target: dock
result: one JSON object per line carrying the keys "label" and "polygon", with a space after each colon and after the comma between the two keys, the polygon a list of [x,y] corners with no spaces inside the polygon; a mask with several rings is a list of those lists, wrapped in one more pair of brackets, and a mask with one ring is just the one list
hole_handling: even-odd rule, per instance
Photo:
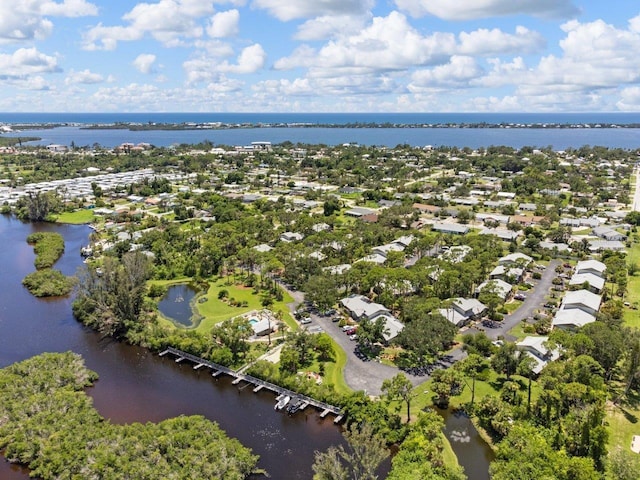
{"label": "dock", "polygon": [[243,381],[249,384],[254,385],[253,392],[256,393],[264,389],[270,390],[277,395],[276,399],[285,396],[296,397],[303,402],[298,410],[303,410],[311,405],[321,412],[319,417],[324,418],[330,413],[335,415],[334,423],[338,423],[344,418],[344,414],[339,407],[334,406],[260,379],[234,370],[230,368],[204,359],[169,346],[166,350],[160,352],[159,356],[164,356],[170,354],[176,357],[176,363],[188,360],[194,364],[194,369],[197,370],[206,367],[211,369],[214,378],[223,373],[233,378],[232,384],[236,385]]}

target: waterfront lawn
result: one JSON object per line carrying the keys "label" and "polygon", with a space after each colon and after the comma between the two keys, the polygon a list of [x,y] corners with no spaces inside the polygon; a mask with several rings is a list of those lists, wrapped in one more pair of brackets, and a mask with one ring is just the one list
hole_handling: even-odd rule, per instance
{"label": "waterfront lawn", "polygon": [[[207,299],[204,303],[196,303],[198,312],[203,318],[196,330],[207,334],[214,325],[223,321],[243,314],[255,310],[259,310],[263,308],[261,303],[262,297],[253,293],[253,288],[240,285],[232,284],[228,285],[225,279],[220,279],[210,283],[209,289],[205,295]],[[283,300],[279,302],[277,300],[269,309],[274,312],[282,312],[284,322],[290,330],[294,330],[298,328],[297,323],[291,318],[287,304],[294,301],[289,294],[283,291]],[[234,298],[238,303],[247,302],[247,307],[238,307],[232,306],[217,298],[221,290],[227,290],[229,299]]]}
{"label": "waterfront lawn", "polygon": [[64,212],[56,216],[56,223],[77,224],[85,224],[90,223],[95,219],[92,209],[82,209],[71,212]]}
{"label": "waterfront lawn", "polygon": [[[324,384],[329,384],[333,385],[333,390],[340,394],[348,394],[353,391],[345,382],[343,373],[347,360],[347,356],[344,350],[327,334],[326,335],[331,339],[331,343],[333,347],[335,358],[334,362],[324,362],[324,373],[323,380]],[[316,361],[311,365],[310,370],[319,373],[319,363]]]}
{"label": "waterfront lawn", "polygon": [[[623,318],[626,326],[640,328],[640,301],[640,272],[637,272],[634,276],[629,275],[625,299],[630,305],[629,307],[625,307]],[[640,267],[640,243],[636,243],[634,242],[628,251],[627,256],[627,264],[634,264]]]}
{"label": "waterfront lawn", "polygon": [[606,421],[609,434],[609,451],[614,451],[620,449],[626,452],[630,452],[630,447],[633,435],[640,435],[640,399],[637,395],[631,397],[628,402],[621,403],[617,405],[608,404],[606,408]]}

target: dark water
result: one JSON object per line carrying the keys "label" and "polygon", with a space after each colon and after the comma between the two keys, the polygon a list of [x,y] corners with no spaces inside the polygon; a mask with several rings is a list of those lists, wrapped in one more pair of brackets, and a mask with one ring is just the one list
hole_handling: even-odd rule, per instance
{"label": "dark water", "polygon": [[[260,455],[259,467],[267,470],[273,479],[311,479],[314,452],[344,442],[338,427],[333,425],[331,415],[323,420],[310,408],[291,417],[274,411],[274,394],[264,391],[254,394],[251,389],[232,385],[230,378],[222,376],[215,380],[204,368],[196,371],[186,362],[178,364],[167,357],[161,358],[143,349],[105,339],[78,323],[71,314],[71,300],[67,298],[45,300],[33,298],[21,284],[22,277],[33,270],[34,250],[25,241],[27,236],[35,231],[57,231],[65,237],[65,253],[55,267],[71,276],[83,264],[79,249],[86,244],[90,230],[84,226],[68,226],[23,223],[12,217],[0,214],[0,360],[0,368],[44,352],[74,351],[82,355],[88,367],[99,374],[100,380],[88,391],[101,415],[116,423],[159,421],[180,415],[200,414],[216,422],[230,435]],[[487,480],[488,463],[492,458],[487,446],[477,435],[468,419],[445,415],[447,436],[451,439],[450,432],[466,429],[473,440],[466,443],[450,442],[470,480]],[[28,471],[0,459],[0,480],[28,480]],[[381,468],[380,478],[384,478],[390,467],[388,460]],[[187,291],[180,305],[188,306]]]}
{"label": "dark water", "polygon": [[274,144],[290,141],[294,143],[336,145],[352,142],[362,145],[395,147],[400,144],[415,146],[448,146],[477,148],[502,145],[518,148],[525,146],[540,147],[551,147],[555,149],[577,148],[587,145],[631,149],[640,148],[640,129],[636,128],[527,129],[489,128],[475,129],[461,128],[258,128],[219,130],[143,131],[115,130],[87,130],[72,126],[40,130],[28,130],[3,135],[13,137],[35,136],[42,139],[28,145],[43,145],[58,144],[70,146],[72,142],[78,146],[92,146],[97,143],[103,147],[111,148],[126,142],[135,143],[149,143],[155,146],[164,147],[176,144],[195,144],[208,141],[216,145],[248,145],[254,141],[269,141]]}
{"label": "dark water", "polygon": [[184,326],[192,326],[194,313],[191,304],[196,294],[196,290],[187,284],[170,285],[167,292],[158,304],[159,311],[166,317]]}
{"label": "dark water", "polygon": [[[219,423],[224,430],[260,455],[259,467],[266,469],[274,479],[309,479],[312,475],[313,452],[343,442],[339,429],[333,425],[331,415],[322,421],[312,408],[291,417],[274,411],[274,396],[268,392],[253,393],[251,388],[240,389],[227,378],[214,379],[203,369],[196,371],[187,363],[177,364],[168,357],[161,358],[142,349],[104,339],[81,325],[72,317],[70,299],[39,300],[31,296],[21,284],[22,277],[33,270],[33,248],[25,243],[26,236],[34,231],[53,230],[60,232],[65,237],[66,253],[55,266],[67,274],[73,274],[81,264],[80,247],[86,244],[90,230],[83,226],[58,226],[47,224],[25,224],[11,217],[0,215],[0,360],[0,368],[41,353],[73,350],[85,358],[87,366],[99,374],[100,379],[89,391],[99,412],[115,423],[158,421],[180,415],[200,414]],[[0,480],[29,479],[27,473],[0,459]]]}
{"label": "dark water", "polygon": [[488,471],[490,462],[496,457],[487,443],[482,439],[469,418],[464,413],[455,413],[450,410],[438,410],[438,413],[445,419],[445,427],[444,432],[451,445],[453,450],[458,458],[459,464],[464,467],[465,472],[469,479],[478,480],[489,480],[489,475]]}

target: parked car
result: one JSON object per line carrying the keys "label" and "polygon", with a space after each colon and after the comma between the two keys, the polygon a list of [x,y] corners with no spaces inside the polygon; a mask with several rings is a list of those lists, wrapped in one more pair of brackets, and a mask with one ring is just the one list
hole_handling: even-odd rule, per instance
{"label": "parked car", "polygon": [[517,293],[514,297],[515,300],[519,300],[522,301],[526,299],[526,295],[522,293]]}
{"label": "parked car", "polygon": [[352,342],[353,341],[357,340],[357,334],[353,334],[349,336],[349,338]]}
{"label": "parked car", "polygon": [[300,321],[301,324],[308,324],[312,323],[312,321],[310,317],[303,317]]}

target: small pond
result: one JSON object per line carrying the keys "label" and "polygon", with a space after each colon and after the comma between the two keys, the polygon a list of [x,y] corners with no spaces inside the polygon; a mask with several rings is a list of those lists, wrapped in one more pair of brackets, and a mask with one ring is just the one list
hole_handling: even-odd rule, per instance
{"label": "small pond", "polygon": [[480,435],[467,415],[462,411],[442,410],[438,409],[437,412],[442,416],[445,421],[444,433],[450,443],[452,448],[458,459],[459,464],[464,467],[467,476],[469,480],[489,480],[489,466],[495,457],[494,453],[486,442]]}
{"label": "small pond", "polygon": [[193,304],[197,291],[188,284],[177,284],[169,287],[167,292],[158,304],[159,311],[166,317],[173,321],[177,324],[188,327],[194,326],[194,318],[196,315],[193,309]]}

